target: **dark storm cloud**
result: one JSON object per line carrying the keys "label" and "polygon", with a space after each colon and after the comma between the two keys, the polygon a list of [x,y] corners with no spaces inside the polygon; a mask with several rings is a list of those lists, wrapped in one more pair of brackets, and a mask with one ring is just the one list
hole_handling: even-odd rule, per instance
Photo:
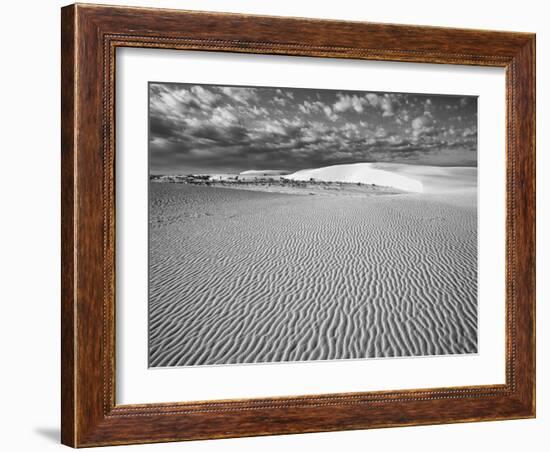
{"label": "dark storm cloud", "polygon": [[451,166],[475,166],[477,162],[477,101],[476,97],[364,92],[336,90],[320,90],[151,83],[149,89],[150,158],[152,172],[219,171],[235,172],[250,169],[282,169],[293,170],[345,163],[376,161],[428,164]]}

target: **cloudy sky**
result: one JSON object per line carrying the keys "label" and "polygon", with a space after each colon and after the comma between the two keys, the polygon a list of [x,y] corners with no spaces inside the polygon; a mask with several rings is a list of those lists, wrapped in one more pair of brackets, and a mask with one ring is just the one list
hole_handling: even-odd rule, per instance
{"label": "cloudy sky", "polygon": [[252,169],[268,169],[295,170],[347,163],[378,161],[449,166],[477,166],[477,97],[334,90],[156,83],[149,83],[149,141],[151,173],[236,172]]}

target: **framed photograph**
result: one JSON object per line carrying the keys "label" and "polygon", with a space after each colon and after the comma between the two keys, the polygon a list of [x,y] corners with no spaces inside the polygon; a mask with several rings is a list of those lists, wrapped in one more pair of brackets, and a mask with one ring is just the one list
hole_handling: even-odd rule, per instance
{"label": "framed photograph", "polygon": [[62,443],[78,447],[526,418],[535,417],[535,38],[534,34],[75,4],[62,8]]}

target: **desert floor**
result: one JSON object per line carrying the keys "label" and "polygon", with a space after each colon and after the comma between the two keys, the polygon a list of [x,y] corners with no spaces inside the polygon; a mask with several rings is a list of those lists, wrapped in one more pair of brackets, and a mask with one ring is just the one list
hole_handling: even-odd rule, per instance
{"label": "desert floor", "polygon": [[150,226],[149,366],[179,366],[391,357],[472,353],[477,352],[477,210],[475,193],[435,194],[393,194],[373,196],[335,196],[287,194],[168,183],[150,183]]}

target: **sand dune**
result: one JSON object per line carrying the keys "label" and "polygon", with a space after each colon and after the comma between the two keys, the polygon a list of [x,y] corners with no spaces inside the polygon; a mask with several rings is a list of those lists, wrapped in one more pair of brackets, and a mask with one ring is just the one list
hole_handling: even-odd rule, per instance
{"label": "sand dune", "polygon": [[302,170],[284,177],[295,180],[308,180],[312,179],[324,181],[373,184],[391,187],[411,192],[423,192],[423,187],[421,182],[411,177],[405,176],[396,171],[392,171],[389,169],[380,169],[375,167],[373,163],[355,163],[357,164],[337,165],[313,169]]}
{"label": "sand dune", "polygon": [[373,163],[374,167],[381,170],[396,172],[404,176],[409,177],[422,183],[424,193],[443,193],[447,194],[456,193],[476,193],[477,187],[477,167],[449,167],[431,166],[385,163]]}
{"label": "sand dune", "polygon": [[[149,361],[151,366],[204,365],[472,353],[477,351],[477,249],[475,196],[470,196],[467,203],[449,203],[444,195],[411,194],[357,198],[335,198],[277,194],[177,184],[151,184],[150,244]],[[414,180],[432,177],[435,186],[440,174],[415,174],[410,168],[399,171]],[[432,182],[424,179],[423,189]]]}
{"label": "sand dune", "polygon": [[389,163],[354,163],[356,164],[336,165],[314,169],[302,170],[283,177],[295,180],[307,180],[314,179],[322,181],[334,181],[373,184],[391,187],[410,192],[420,193],[424,192],[433,193],[442,193],[456,191],[475,190],[477,182],[477,168],[461,167],[446,167],[424,166]]}

